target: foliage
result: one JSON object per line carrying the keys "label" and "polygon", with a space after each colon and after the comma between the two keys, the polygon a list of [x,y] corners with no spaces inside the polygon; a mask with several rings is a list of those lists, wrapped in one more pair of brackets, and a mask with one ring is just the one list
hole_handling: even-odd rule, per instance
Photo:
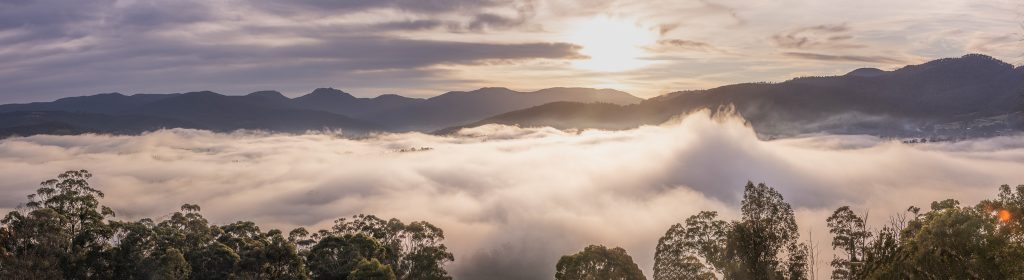
{"label": "foliage", "polygon": [[349,280],[395,280],[396,278],[390,266],[381,263],[375,259],[369,260],[363,259],[357,264],[355,269],[348,276]]}
{"label": "foliage", "polygon": [[748,182],[744,190],[744,196],[741,207],[741,220],[729,222],[718,220],[716,212],[703,211],[686,219],[685,224],[674,224],[659,241],[655,257],[654,279],[658,280],[681,279],[716,279],[715,272],[727,279],[806,279],[808,269],[807,258],[807,246],[797,242],[799,236],[792,208],[777,191],[762,183],[757,185]]}
{"label": "foliage", "polygon": [[[0,279],[348,279],[451,279],[442,266],[455,259],[443,243],[443,230],[425,222],[402,223],[396,219],[386,220],[367,215],[357,215],[352,220],[340,219],[332,231],[324,230],[311,235],[305,228],[294,229],[286,236],[279,230],[262,231],[254,222],[242,221],[220,226],[211,224],[201,215],[199,206],[186,204],[165,220],[158,222],[148,219],[129,221],[107,220],[115,216],[113,211],[99,203],[104,194],[88,184],[91,173],[81,170],[62,173],[55,179],[44,181],[35,194],[29,195],[26,209],[10,212],[0,222]],[[398,266],[400,275],[393,271]]]}
{"label": "foliage", "polygon": [[833,237],[832,245],[833,249],[838,249],[841,254],[837,254],[831,263],[833,268],[832,279],[853,279],[854,275],[857,275],[863,263],[867,243],[872,234],[867,229],[864,219],[858,216],[847,206],[842,206],[836,210],[826,221]]}
{"label": "foliage", "polygon": [[1019,186],[1012,190],[1008,185],[1002,185],[997,199],[984,201],[973,207],[961,207],[959,201],[949,199],[931,203],[931,211],[921,214],[918,208],[912,206],[909,210],[914,218],[903,227],[893,226],[884,227],[872,241],[866,255],[864,272],[854,275],[856,279],[900,278],[911,279],[1024,279],[1024,232],[1020,231],[1021,219],[1019,215],[1024,207],[1024,186]]}
{"label": "foliage", "polygon": [[656,250],[654,269],[654,279],[717,279],[715,275],[701,258],[715,267],[725,267],[724,250],[727,243],[727,238],[731,230],[728,223],[717,219],[717,212],[709,211],[703,211],[686,219],[685,224],[674,224],[659,241]]}
{"label": "foliage", "polygon": [[[417,280],[452,279],[443,266],[455,259],[444,244],[444,231],[424,221],[409,222],[366,215],[338,219],[332,227],[312,233],[301,227],[285,233],[277,229],[264,231],[253,222],[243,221],[215,226],[200,214],[200,206],[188,204],[158,223],[148,218],[136,221],[111,220],[115,212],[99,203],[103,193],[89,185],[90,172],[79,170],[62,173],[55,179],[44,181],[24,206],[0,218],[0,279],[314,279]],[[906,214],[891,218],[891,223],[874,232],[868,229],[866,220],[847,206],[839,207],[826,221],[833,237],[832,247],[838,251],[832,263],[834,279],[1024,279],[1024,185],[1013,188],[1003,184],[996,197],[973,206],[961,206],[959,201],[948,199],[931,203],[929,212],[911,206]],[[809,246],[797,242],[799,236],[792,208],[774,188],[748,182],[744,190],[739,221],[720,221],[717,212],[702,211],[669,228],[657,244],[654,265],[654,280],[704,279],[806,279],[809,269]],[[644,279],[644,275],[624,249],[592,245],[575,254],[561,257],[556,266],[556,279]]]}
{"label": "foliage", "polygon": [[398,279],[413,279],[434,280],[452,279],[443,268],[444,263],[454,261],[454,257],[443,243],[444,237],[443,230],[426,222],[419,221],[406,224],[397,219],[384,220],[372,215],[355,215],[351,220],[342,218],[336,221],[331,235],[362,234],[379,241],[384,250],[379,261],[393,268]]}
{"label": "foliage", "polygon": [[646,279],[641,271],[624,249],[618,247],[610,249],[600,245],[591,245],[586,247],[583,251],[575,254],[561,257],[556,266],[556,270],[555,279],[560,280],[635,280]]}

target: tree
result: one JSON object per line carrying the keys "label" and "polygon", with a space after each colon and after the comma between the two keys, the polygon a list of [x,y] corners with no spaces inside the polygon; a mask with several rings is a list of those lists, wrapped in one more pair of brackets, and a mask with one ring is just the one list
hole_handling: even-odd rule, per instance
{"label": "tree", "polygon": [[202,249],[194,252],[188,257],[192,272],[192,279],[228,279],[235,275],[241,258],[231,247],[219,242],[213,242]]}
{"label": "tree", "polygon": [[198,205],[185,204],[168,218],[157,223],[150,219],[135,221],[109,221],[114,215],[112,210],[98,203],[103,193],[89,185],[90,173],[84,170],[63,172],[55,179],[44,181],[36,193],[28,196],[27,209],[9,212],[0,222],[0,279],[310,279],[451,279],[442,266],[455,259],[443,243],[444,235],[441,229],[422,221],[405,224],[396,219],[384,220],[371,215],[357,215],[351,220],[342,219],[330,230],[323,229],[311,235],[304,227],[293,230],[286,236],[279,230],[262,231],[254,222],[242,221],[220,226],[211,224],[202,216]]}
{"label": "tree", "polygon": [[49,209],[33,210],[26,215],[16,212],[11,212],[2,221],[5,226],[0,233],[0,240],[3,244],[3,253],[0,257],[0,278],[7,279],[63,279],[61,263],[67,256],[63,246],[67,234],[61,226],[63,217],[53,210]]}
{"label": "tree", "polygon": [[356,266],[356,268],[348,275],[348,280],[395,280],[396,278],[390,266],[383,264],[376,259],[368,260],[363,258]]}
{"label": "tree", "polygon": [[[112,274],[114,279],[148,279],[152,268],[156,267],[153,254],[161,250],[157,235],[154,231],[155,225],[150,219],[144,219],[137,222],[126,222],[114,221],[109,223],[114,230],[113,247],[108,254],[112,265]],[[164,251],[174,248],[165,247]],[[180,250],[174,249],[180,255]]]}
{"label": "tree", "polygon": [[381,259],[384,255],[384,248],[373,238],[364,234],[349,234],[342,236],[329,236],[322,239],[311,249],[307,258],[308,265],[314,279],[346,279],[351,272],[355,270],[357,266],[361,261],[371,259]]}
{"label": "tree", "polygon": [[826,221],[833,237],[832,245],[833,249],[839,249],[844,255],[836,255],[831,264],[833,268],[832,279],[854,279],[854,276],[858,274],[862,265],[868,240],[871,236],[871,232],[867,230],[864,220],[853,212],[849,206],[842,206],[834,211],[834,212]]}
{"label": "tree", "polygon": [[355,234],[363,234],[377,240],[383,248],[383,256],[380,260],[394,269],[397,279],[403,279],[442,280],[451,278],[443,267],[445,263],[454,261],[454,257],[443,243],[444,237],[443,230],[427,222],[419,221],[406,224],[397,219],[384,220],[372,215],[356,215],[350,220],[344,218],[337,220],[330,234],[336,235]]}
{"label": "tree", "polygon": [[263,233],[255,223],[247,221],[241,221],[220,227],[220,234],[216,240],[230,247],[239,254],[240,258],[238,275],[243,278],[272,279],[303,279],[306,273],[303,261],[298,253],[295,245],[284,238],[280,230],[273,230]]}
{"label": "tree", "polygon": [[98,199],[103,197],[103,193],[89,185],[88,180],[93,175],[85,170],[63,172],[55,179],[45,180],[35,194],[28,195],[29,201],[26,205],[30,211],[26,216],[16,211],[8,214],[2,221],[5,226],[1,235],[4,251],[13,253],[0,258],[0,267],[5,275],[44,276],[52,279],[54,265],[59,268],[65,278],[86,279],[109,277],[109,265],[105,260],[104,252],[110,247],[106,241],[112,236],[113,230],[103,221],[107,217],[115,215],[110,208],[100,205]]}
{"label": "tree", "polygon": [[1015,192],[1005,185],[1000,188],[999,199],[984,201],[973,207],[962,207],[958,201],[951,199],[933,202],[930,211],[921,214],[918,208],[912,207],[908,210],[915,215],[902,230],[886,226],[872,242],[865,259],[864,271],[856,279],[891,279],[895,278],[910,279],[1024,279],[1024,246],[1018,222],[1006,214],[1012,211],[1019,211],[1024,205],[1024,186],[1018,186]]}
{"label": "tree", "polygon": [[148,269],[152,271],[148,278],[155,280],[179,280],[188,279],[191,269],[184,257],[177,249],[169,248],[164,250],[156,252],[152,257],[153,261]]}
{"label": "tree", "polygon": [[698,256],[710,263],[716,268],[724,267],[723,255],[729,231],[729,223],[717,219],[717,212],[709,211],[703,211],[686,219],[685,224],[674,224],[660,240],[656,249],[654,269],[654,280],[683,279],[715,279],[714,273],[710,269]]}
{"label": "tree", "polygon": [[808,270],[808,247],[797,242],[799,236],[792,208],[778,192],[762,183],[757,185],[749,181],[745,187],[741,210],[741,220],[729,222],[717,220],[717,213],[704,211],[686,219],[685,226],[676,224],[660,239],[655,258],[655,279],[687,279],[698,278],[707,279],[711,274],[709,266],[727,279],[806,279]]}
{"label": "tree", "polygon": [[779,258],[786,253],[795,253],[785,251],[791,249],[798,239],[799,235],[793,211],[791,207],[776,190],[761,183],[755,186],[751,181],[745,187],[741,209],[742,213],[742,220],[734,223],[727,249],[727,255],[736,260],[742,265],[740,271],[735,271],[740,275],[745,275],[755,279],[778,279],[787,278],[788,266],[801,264],[785,263]]}
{"label": "tree", "polygon": [[586,247],[583,251],[576,254],[561,257],[556,266],[556,270],[555,279],[560,280],[633,280],[646,279],[641,271],[624,249],[618,247],[609,249],[601,245],[591,245]]}

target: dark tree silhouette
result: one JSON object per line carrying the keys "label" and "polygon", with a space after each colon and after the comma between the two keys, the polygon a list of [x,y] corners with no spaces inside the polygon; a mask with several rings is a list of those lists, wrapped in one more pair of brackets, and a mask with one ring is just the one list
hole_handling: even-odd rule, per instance
{"label": "dark tree silhouette", "polygon": [[655,259],[655,280],[682,279],[714,279],[710,267],[727,279],[806,279],[808,270],[806,245],[798,243],[799,236],[792,208],[777,191],[763,184],[748,182],[744,190],[744,196],[741,207],[742,215],[741,220],[729,222],[717,220],[717,213],[704,211],[690,217],[682,224],[673,225],[659,241]]}
{"label": "dark tree silhouette", "polygon": [[842,254],[837,254],[831,263],[833,268],[832,279],[852,279],[858,272],[862,266],[867,243],[872,234],[867,230],[865,222],[862,218],[858,216],[847,206],[842,206],[836,210],[826,221],[833,237],[832,245],[833,249],[838,249]]}
{"label": "dark tree silhouette", "polygon": [[595,280],[599,279],[614,280],[639,280],[646,279],[642,272],[625,250],[617,247],[610,249],[600,245],[591,245],[586,247],[583,251],[575,254],[561,257],[556,266],[555,280]]}
{"label": "dark tree silhouette", "polygon": [[[45,181],[36,193],[29,196],[28,208],[8,213],[0,223],[0,279],[335,279],[450,279],[442,265],[454,259],[443,243],[443,230],[425,222],[402,223],[396,219],[384,220],[368,215],[357,215],[352,220],[340,219],[334,230],[324,230],[311,234],[304,228],[293,229],[286,237],[280,230],[263,231],[254,222],[242,221],[220,226],[211,224],[201,215],[199,206],[187,204],[167,219],[157,223],[149,219],[134,221],[109,221],[115,214],[108,208],[100,205],[98,199],[104,194],[88,184],[91,173],[82,170],[65,172],[55,179]],[[397,276],[392,263],[399,267],[401,276]]]}

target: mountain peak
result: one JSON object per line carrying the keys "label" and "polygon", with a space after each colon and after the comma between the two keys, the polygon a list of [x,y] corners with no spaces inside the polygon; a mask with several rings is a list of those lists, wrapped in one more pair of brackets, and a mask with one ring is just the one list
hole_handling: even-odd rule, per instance
{"label": "mountain peak", "polygon": [[900,72],[929,70],[932,69],[959,68],[970,68],[970,70],[963,70],[972,72],[983,71],[1005,71],[1013,69],[1013,65],[987,55],[981,54],[969,54],[956,58],[944,58],[930,61],[923,64],[906,66],[896,71]]}
{"label": "mountain peak", "polygon": [[516,93],[516,91],[510,89],[505,87],[484,87],[470,92],[477,93],[491,94],[496,93]]}
{"label": "mountain peak", "polygon": [[348,98],[356,98],[350,94],[338,89],[330,88],[318,88],[305,96],[316,96],[320,97],[333,96],[342,96]]}
{"label": "mountain peak", "polygon": [[868,77],[872,77],[882,75],[888,72],[877,68],[876,68],[858,68],[846,74],[845,76]]}
{"label": "mountain peak", "polygon": [[412,98],[400,95],[394,94],[383,94],[373,98],[375,100],[414,100],[418,98]]}
{"label": "mountain peak", "polygon": [[207,91],[199,91],[182,93],[182,95],[187,96],[221,96],[221,94],[214,92],[206,90]]}
{"label": "mountain peak", "polygon": [[256,97],[272,99],[288,99],[288,98],[284,96],[284,95],[277,91],[270,90],[267,90],[263,91],[259,91],[251,93],[245,96],[254,97]]}

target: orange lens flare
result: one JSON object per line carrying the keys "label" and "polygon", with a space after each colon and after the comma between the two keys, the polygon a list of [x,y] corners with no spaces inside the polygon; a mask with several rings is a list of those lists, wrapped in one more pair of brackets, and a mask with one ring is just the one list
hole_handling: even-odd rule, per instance
{"label": "orange lens flare", "polygon": [[1002,210],[1000,210],[997,215],[1000,222],[1007,222],[1010,220],[1011,216],[1009,211],[1004,209]]}

